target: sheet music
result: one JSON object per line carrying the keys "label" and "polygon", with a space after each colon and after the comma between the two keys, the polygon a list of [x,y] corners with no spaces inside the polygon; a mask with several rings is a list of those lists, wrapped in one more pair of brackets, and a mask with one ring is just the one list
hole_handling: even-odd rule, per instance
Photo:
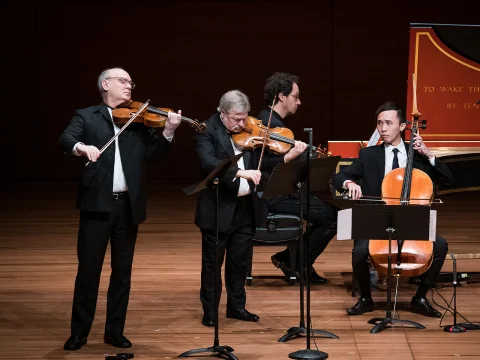
{"label": "sheet music", "polygon": [[436,237],[436,233],[437,215],[437,210],[430,210],[430,218],[429,237],[429,241],[435,241]]}
{"label": "sheet music", "polygon": [[370,138],[367,146],[369,147],[371,146],[375,146],[380,138],[380,134],[376,128],[375,130]]}
{"label": "sheet music", "polygon": [[341,210],[338,212],[337,219],[337,240],[351,240],[352,238],[352,209],[350,208],[348,209]]}

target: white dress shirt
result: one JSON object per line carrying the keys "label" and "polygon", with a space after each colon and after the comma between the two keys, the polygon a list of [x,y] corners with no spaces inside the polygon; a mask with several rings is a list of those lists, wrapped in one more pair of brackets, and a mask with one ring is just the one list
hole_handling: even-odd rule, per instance
{"label": "white dress shirt", "polygon": [[394,146],[390,144],[384,144],[385,148],[385,171],[384,175],[388,174],[392,169],[393,162],[394,156],[393,149],[398,149],[397,157],[398,159],[399,168],[405,168],[407,163],[407,155],[405,145],[403,141],[401,141],[398,146]]}
{"label": "white dress shirt", "polygon": [[[393,159],[394,157],[393,149],[396,148],[399,150],[397,156],[399,164],[399,168],[405,168],[407,163],[407,153],[406,149],[405,144],[402,140],[396,147],[385,143],[385,175],[392,170]],[[429,158],[429,161],[432,166],[435,166],[435,156],[432,156],[432,158]]]}
{"label": "white dress shirt", "polygon": [[[128,188],[123,169],[118,142],[118,136],[115,140],[115,154],[114,169],[113,188],[113,192],[123,192],[128,190]],[[112,110],[109,106],[107,108],[112,119],[112,123],[114,128],[115,135],[121,130],[113,121]]]}
{"label": "white dress shirt", "polygon": [[[247,195],[251,193],[251,190],[247,180],[243,178],[240,178],[240,184],[237,197],[238,196],[239,197]],[[245,170],[244,160],[242,156],[237,162],[238,169]],[[239,155],[242,151],[238,148],[237,147],[231,138],[230,138],[234,151],[235,155]]]}

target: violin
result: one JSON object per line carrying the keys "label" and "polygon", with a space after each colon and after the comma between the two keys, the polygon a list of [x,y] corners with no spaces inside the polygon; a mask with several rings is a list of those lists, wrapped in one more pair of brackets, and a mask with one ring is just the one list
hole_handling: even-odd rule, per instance
{"label": "violin", "polygon": [[[173,110],[168,108],[157,108],[149,105],[137,115],[133,122],[140,123],[150,127],[164,127],[168,116],[168,112],[173,112]],[[131,117],[139,111],[143,104],[136,101],[130,100],[130,101],[112,110],[112,114],[113,120],[117,126],[121,127],[127,123]],[[196,120],[191,119],[187,117],[181,116],[181,120],[190,124],[197,131],[203,131],[205,128],[205,124],[200,123]]]}
{"label": "violin", "polygon": [[[286,154],[295,144],[294,135],[290,129],[278,127],[276,128],[270,128],[267,132],[267,127],[259,120],[249,115],[245,121],[245,126],[241,132],[232,134],[232,140],[237,146],[243,150],[253,150],[257,148],[263,147],[265,140],[265,146],[272,152],[278,155]],[[312,146],[312,151],[317,153],[319,157],[331,156],[331,153],[324,148]]]}
{"label": "violin", "polygon": [[[168,112],[173,112],[173,110],[165,108],[157,108],[149,105],[150,100],[148,100],[144,103],[142,103],[131,100],[124,104],[123,104],[112,110],[112,116],[115,124],[120,127],[120,131],[113,136],[100,150],[101,155],[120,135],[132,122],[141,123],[147,126],[154,127],[164,127],[168,116]],[[196,120],[181,116],[181,120],[188,123],[198,131],[203,131],[207,125],[200,123]],[[88,161],[85,165],[86,167],[92,162]]]}

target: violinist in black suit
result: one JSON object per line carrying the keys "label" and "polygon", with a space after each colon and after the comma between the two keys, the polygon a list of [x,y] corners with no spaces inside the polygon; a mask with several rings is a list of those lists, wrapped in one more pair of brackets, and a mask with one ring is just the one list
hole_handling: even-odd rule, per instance
{"label": "violinist in black suit", "polygon": [[[261,110],[258,117],[266,127],[272,110],[271,128],[280,127],[286,127],[284,120],[289,116],[295,114],[301,103],[300,99],[299,80],[296,75],[282,72],[277,72],[270,76],[266,82],[264,92],[264,100],[268,107]],[[310,195],[310,217],[311,227],[309,251],[305,251],[307,265],[309,261],[313,265],[316,260],[323,252],[336,233],[336,221],[338,209],[314,195]],[[286,213],[296,215],[300,215],[300,200],[297,194],[280,196],[269,199],[267,203],[270,212]],[[300,261],[297,260],[297,269],[291,269],[290,260],[290,250],[289,247],[271,256],[272,263],[285,274],[287,279],[292,271],[300,272]],[[307,145],[300,141],[296,141],[295,146],[290,152],[295,155],[295,160],[307,160]],[[327,279],[319,275],[312,266],[310,281],[317,284],[327,284]],[[273,171],[266,169],[262,169],[262,181],[267,182]],[[303,213],[305,218],[307,212],[306,201],[303,201]],[[271,107],[275,96],[275,104]]]}
{"label": "violinist in black suit", "polygon": [[[404,112],[395,102],[386,102],[376,110],[377,128],[383,141],[381,145],[368,147],[360,150],[359,158],[346,168],[334,176],[332,180],[334,187],[341,192],[348,191],[349,196],[353,199],[357,199],[363,196],[381,196],[381,187],[384,176],[393,169],[406,167],[407,160],[407,147],[402,139],[401,135],[406,126],[406,120]],[[449,247],[445,239],[437,234],[433,249],[433,262],[428,270],[422,276],[416,295],[412,298],[411,305],[412,310],[426,316],[435,317],[440,317],[441,313],[432,307],[426,298],[427,291],[435,286],[437,277],[441,270]],[[353,271],[360,287],[361,296],[355,306],[346,310],[349,315],[358,315],[374,310],[374,305],[370,290],[369,270],[367,263],[368,255],[368,240],[355,239],[352,260]],[[412,139],[414,152],[413,167],[424,171],[435,182],[447,186],[453,182],[453,177],[448,167],[439,160],[428,148],[419,135],[415,134]]]}
{"label": "violinist in black suit", "polygon": [[[200,229],[202,236],[202,267],[200,296],[204,313],[202,324],[206,326],[214,326],[214,311],[221,298],[214,299],[214,278],[215,266],[221,267],[225,255],[225,282],[227,293],[227,317],[247,321],[259,321],[259,316],[245,309],[246,301],[245,282],[247,261],[252,239],[257,224],[261,224],[268,215],[266,204],[260,199],[254,190],[254,186],[260,184],[261,174],[258,170],[259,158],[256,152],[245,151],[244,156],[223,175],[219,184],[219,246],[219,264],[215,264],[214,254],[216,237],[215,208],[215,190],[208,188],[199,193],[196,208],[195,223]],[[203,175],[206,176],[224,160],[242,152],[232,139],[232,134],[242,132],[250,107],[248,97],[237,89],[226,93],[221,97],[218,111],[205,122],[206,130],[195,135],[197,157],[199,159]],[[261,169],[271,169],[280,162],[288,161],[290,155],[264,157]],[[221,290],[221,274],[217,272],[217,286]]]}
{"label": "violinist in black suit", "polygon": [[175,130],[180,122],[180,114],[170,113],[164,127],[161,132],[134,122],[100,155],[100,150],[120,129],[113,121],[112,112],[114,108],[131,100],[131,92],[135,85],[126,71],[120,68],[111,68],[102,72],[98,79],[98,88],[102,97],[102,103],[76,111],[71,121],[61,136],[59,142],[66,155],[87,158],[91,163],[83,169],[77,197],[76,206],[80,211],[80,220],[77,249],[78,259],[78,269],[75,284],[71,324],[71,335],[64,346],[64,350],[77,350],[86,343],[94,317],[101,271],[109,239],[111,247],[111,273],[107,301],[107,317],[105,326],[104,341],[116,347],[125,348],[131,347],[131,343],[123,334],[129,297],[131,274],[135,244],[139,225],[146,219],[145,166],[147,160],[158,158],[170,150]]}

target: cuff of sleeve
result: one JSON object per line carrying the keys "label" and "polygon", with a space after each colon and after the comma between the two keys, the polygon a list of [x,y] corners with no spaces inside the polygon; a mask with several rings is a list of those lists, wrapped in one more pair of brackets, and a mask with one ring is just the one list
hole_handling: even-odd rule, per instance
{"label": "cuff of sleeve", "polygon": [[163,135],[167,141],[172,142],[174,135],[169,136],[165,135],[165,132],[163,132]]}
{"label": "cuff of sleeve", "polygon": [[430,164],[433,166],[435,166],[435,156],[431,157],[433,158],[429,158]]}
{"label": "cuff of sleeve", "polygon": [[75,144],[72,150],[72,154],[76,156],[80,156],[80,155],[77,151],[77,149],[76,151],[78,145],[80,144],[84,145],[84,143],[80,142],[79,142]]}
{"label": "cuff of sleeve", "polygon": [[349,180],[347,180],[343,183],[342,188],[346,190],[348,189],[347,185],[350,183],[353,183],[353,181]]}

